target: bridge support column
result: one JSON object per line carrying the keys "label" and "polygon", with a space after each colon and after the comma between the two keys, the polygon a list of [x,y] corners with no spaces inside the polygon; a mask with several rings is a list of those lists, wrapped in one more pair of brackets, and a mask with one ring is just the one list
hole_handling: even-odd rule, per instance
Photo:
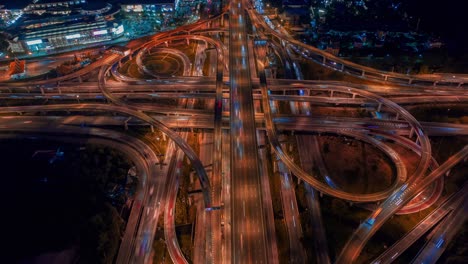
{"label": "bridge support column", "polygon": [[389,80],[388,79],[388,75],[385,75],[384,78],[385,81]]}
{"label": "bridge support column", "polygon": [[165,133],[163,133],[162,136],[163,136],[163,140],[166,141],[167,141],[167,137]]}
{"label": "bridge support column", "polygon": [[377,110],[377,112],[380,112],[381,111],[382,103],[379,103]]}
{"label": "bridge support column", "polygon": [[41,91],[41,95],[45,95],[43,94],[45,93],[43,88],[41,86],[40,91]]}
{"label": "bridge support column", "polygon": [[335,91],[331,90],[330,96],[332,99],[333,96],[333,92]]}
{"label": "bridge support column", "polygon": [[128,121],[131,120],[131,117],[128,117],[124,122],[124,130],[127,131],[128,129]]}
{"label": "bridge support column", "polygon": [[452,170],[448,170],[445,174],[447,175],[445,176],[449,176],[449,175],[451,171]]}
{"label": "bridge support column", "polygon": [[325,64],[326,62],[326,57],[323,57],[322,60],[322,64]]}
{"label": "bridge support column", "polygon": [[154,128],[152,124],[150,127],[152,133],[154,133],[154,131],[155,133]]}
{"label": "bridge support column", "polygon": [[84,82],[83,81],[81,76],[78,77],[79,83],[80,83]]}
{"label": "bridge support column", "polygon": [[339,70],[344,71],[344,69],[345,65],[343,64],[341,64],[341,69]]}
{"label": "bridge support column", "polygon": [[465,83],[461,82],[459,84],[458,82],[457,88],[459,88]]}
{"label": "bridge support column", "polygon": [[366,76],[365,75],[365,71],[362,71],[361,74],[362,77]]}
{"label": "bridge support column", "polygon": [[57,87],[58,89],[59,94],[62,94],[61,88],[59,86]]}
{"label": "bridge support column", "polygon": [[409,138],[412,138],[414,133],[414,128],[412,128],[410,129]]}
{"label": "bridge support column", "polygon": [[122,61],[120,59],[118,63],[120,69],[121,66],[122,68]]}
{"label": "bridge support column", "polygon": [[413,79],[409,79],[408,84],[412,84]]}
{"label": "bridge support column", "polygon": [[356,95],[354,92],[352,95],[352,99],[355,99]]}
{"label": "bridge support column", "polygon": [[129,55],[129,60],[132,60],[133,58],[132,54]]}
{"label": "bridge support column", "polygon": [[396,113],[395,121],[396,120],[400,119],[399,118],[399,113]]}

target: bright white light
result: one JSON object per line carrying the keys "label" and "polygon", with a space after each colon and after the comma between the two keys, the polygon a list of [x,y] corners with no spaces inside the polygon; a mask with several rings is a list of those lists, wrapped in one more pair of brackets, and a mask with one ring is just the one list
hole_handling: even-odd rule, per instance
{"label": "bright white light", "polygon": [[26,44],[29,45],[34,45],[43,43],[41,39],[39,39],[37,40],[27,41]]}
{"label": "bright white light", "polygon": [[93,32],[93,34],[94,36],[99,35],[107,34],[108,33],[107,30],[101,30]]}
{"label": "bright white light", "polygon": [[77,33],[78,34],[74,34],[65,36],[66,39],[71,39],[80,38],[81,36],[81,34]]}
{"label": "bright white light", "polygon": [[116,28],[114,28],[111,30],[115,33],[114,34],[118,35],[123,33],[124,32],[124,28],[123,25],[121,25]]}

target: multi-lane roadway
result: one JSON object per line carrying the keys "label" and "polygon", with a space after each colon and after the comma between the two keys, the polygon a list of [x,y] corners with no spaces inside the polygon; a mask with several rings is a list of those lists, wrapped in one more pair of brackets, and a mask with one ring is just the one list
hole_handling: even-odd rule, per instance
{"label": "multi-lane roadway", "polygon": [[[144,180],[134,204],[116,263],[146,263],[150,259],[152,241],[160,213],[165,210],[166,240],[172,260],[176,263],[186,263],[186,256],[181,253],[174,230],[174,205],[181,162],[185,154],[192,163],[203,193],[196,230],[207,241],[195,240],[206,250],[196,251],[194,258],[205,263],[278,263],[279,259],[271,204],[267,147],[271,146],[279,160],[284,210],[290,241],[291,262],[305,262],[306,257],[300,241],[301,224],[292,183],[295,176],[305,181],[308,205],[312,212],[311,225],[316,233],[314,253],[319,263],[330,262],[320,211],[318,192],[350,201],[360,202],[385,201],[354,233],[337,259],[338,263],[349,263],[356,259],[364,245],[385,221],[442,175],[467,156],[467,146],[438,168],[432,158],[428,135],[468,135],[467,125],[419,122],[400,105],[438,104],[459,104],[468,102],[468,94],[464,89],[466,79],[441,76],[412,76],[384,72],[354,64],[294,40],[283,31],[273,31],[246,1],[234,0],[222,15],[143,39],[128,43],[139,69],[155,79],[141,80],[118,72],[118,66],[130,59],[109,52],[100,60],[72,74],[54,79],[29,82],[10,82],[0,84],[0,100],[17,104],[27,100],[38,105],[1,107],[0,129],[33,130],[38,127],[44,128],[41,133],[56,133],[50,128],[61,124],[74,125],[75,129],[59,126],[61,133],[73,133],[77,130],[122,142],[135,140],[96,127],[148,125],[166,133],[172,141],[164,162],[170,165],[158,167],[154,153],[141,145],[138,166],[144,168]],[[292,160],[278,138],[281,134],[277,130],[323,132],[349,136],[373,144],[386,153],[396,167],[396,180],[389,189],[378,193],[357,195],[344,192],[332,182],[326,181],[327,173],[316,141],[298,135],[299,153],[310,156],[321,172],[322,179],[312,172],[309,159],[301,159],[302,167]],[[290,78],[294,74],[300,79],[301,72],[293,57],[299,55],[335,70],[376,81],[380,85],[361,85],[342,82],[268,79],[266,55],[272,51],[280,58]],[[155,74],[144,66],[144,57],[153,52],[170,53],[180,64],[184,75],[189,75],[193,66],[195,76],[174,77]],[[335,117],[312,115],[314,105],[343,106],[355,108],[365,107],[375,118]],[[186,140],[185,135],[176,133],[173,128],[202,128],[204,133],[212,133],[203,140],[212,142],[210,149],[202,148],[204,163]],[[385,138],[411,149],[420,156],[416,169],[407,181],[405,166],[400,155],[379,138]],[[421,259],[441,253],[455,233],[439,226],[433,240],[420,255]],[[443,181],[438,179],[436,186],[420,195],[429,198],[427,202],[416,201],[405,211],[419,210],[433,204],[441,194]],[[205,107],[197,109],[161,106],[157,102],[168,98],[203,102]],[[183,53],[170,46],[176,41],[197,42],[196,58],[193,62]],[[210,58],[210,77],[200,76],[205,50],[210,47],[216,51]],[[447,220],[447,225],[455,226],[464,220],[466,207],[453,207],[453,219]],[[290,101],[291,112],[281,113],[279,102]],[[83,77],[99,70],[98,82],[88,81]],[[123,146],[122,150],[134,154],[139,151]],[[34,117],[34,113],[50,113],[49,116]],[[206,162],[211,164],[211,175],[206,172]],[[312,147],[312,153],[307,153],[306,146]],[[177,153],[171,163],[171,153]],[[64,116],[75,111],[78,115]],[[82,113],[93,113],[94,118]],[[430,165],[433,171],[427,176]],[[202,202],[206,211],[200,210]],[[181,149],[175,152],[175,144]],[[266,129],[268,140],[263,135]],[[204,233],[202,224],[207,225]]]}

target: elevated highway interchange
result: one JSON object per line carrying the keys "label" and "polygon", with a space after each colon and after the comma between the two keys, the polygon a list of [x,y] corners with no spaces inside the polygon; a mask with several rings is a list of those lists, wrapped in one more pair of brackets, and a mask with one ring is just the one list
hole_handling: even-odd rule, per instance
{"label": "elevated highway interchange", "polygon": [[[466,85],[462,79],[450,80],[442,76],[410,76],[384,72],[349,62],[299,42],[284,34],[271,29],[256,12],[248,1],[238,0],[231,2],[221,15],[173,30],[131,42],[128,46],[132,52],[129,57],[108,53],[100,60],[69,75],[47,80],[0,83],[0,131],[17,131],[23,133],[47,135],[62,134],[85,134],[106,139],[101,141],[107,144],[111,141],[134,146],[121,147],[122,151],[134,156],[145,180],[139,190],[120,248],[116,263],[148,263],[151,253],[151,247],[159,216],[164,211],[166,217],[174,214],[174,198],[177,193],[177,165],[186,155],[198,177],[203,196],[207,240],[204,263],[277,263],[278,255],[274,233],[276,228],[271,220],[271,200],[265,197],[268,171],[264,165],[265,154],[258,147],[269,145],[279,159],[282,174],[296,177],[310,184],[309,196],[319,193],[353,202],[381,202],[365,222],[360,225],[336,259],[337,263],[350,263],[355,261],[367,241],[396,212],[411,212],[432,204],[425,202],[410,201],[426,189],[431,203],[438,200],[443,183],[442,176],[468,156],[468,147],[464,148],[439,166],[433,160],[429,136],[451,136],[468,135],[468,125],[425,122],[418,122],[403,106],[444,104],[465,105],[468,101]],[[384,191],[368,194],[351,194],[331,186],[308,168],[302,167],[288,155],[279,139],[284,131],[322,133],[347,136],[374,145],[389,157],[396,169],[396,180]],[[157,76],[145,67],[143,58],[152,52],[170,52],[181,43],[199,43],[216,51],[216,62],[210,62],[215,77],[183,76],[177,77]],[[367,85],[329,81],[313,81],[270,78],[264,58],[269,51],[276,49],[284,65],[294,63],[293,52],[334,70],[379,82],[379,84]],[[168,166],[159,167],[154,153],[140,141],[108,129],[109,126],[123,126],[127,129],[137,126],[150,126],[166,134],[172,141],[169,153],[176,153],[174,161],[167,160]],[[378,116],[362,118],[304,114],[278,111],[277,102],[298,102],[314,111],[314,106],[364,108]],[[186,133],[194,128],[201,129],[206,133],[213,133],[211,162],[212,170],[208,173],[198,154],[186,141],[186,135],[175,132],[182,129]],[[410,149],[420,157],[415,170],[409,176],[399,154],[388,145],[387,141],[395,142]],[[164,224],[169,227],[166,236],[174,263],[186,263],[173,232],[173,219],[169,217]],[[117,71],[121,65],[134,60],[140,70],[154,78],[147,80],[123,75]],[[205,107],[191,108],[160,103],[167,99],[192,100],[204,103]],[[184,75],[189,75],[192,62],[181,52],[173,51],[182,63]],[[284,199],[295,199],[285,188]],[[322,259],[327,260],[329,252],[320,252]],[[223,139],[229,138],[229,148],[224,147]],[[296,225],[290,223],[288,231],[292,232]],[[314,198],[309,202],[312,208],[318,198]],[[97,72],[98,80],[88,79]],[[267,133],[267,142],[259,133]]]}

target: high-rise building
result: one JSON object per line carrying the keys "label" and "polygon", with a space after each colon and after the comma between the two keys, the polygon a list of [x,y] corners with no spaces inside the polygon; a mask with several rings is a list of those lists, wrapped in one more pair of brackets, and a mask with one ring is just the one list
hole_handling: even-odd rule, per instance
{"label": "high-rise building", "polygon": [[[119,37],[123,35],[125,30],[123,25],[113,17],[120,11],[120,6],[100,2],[89,3],[85,0],[63,1],[43,0],[45,1],[36,1],[28,5],[23,9],[24,14],[20,21],[15,24],[10,26],[7,30],[15,37],[17,41],[10,41],[10,46],[23,46],[25,52],[49,51],[62,48],[111,40]],[[11,48],[11,52],[24,52],[20,49],[16,49]]]}

